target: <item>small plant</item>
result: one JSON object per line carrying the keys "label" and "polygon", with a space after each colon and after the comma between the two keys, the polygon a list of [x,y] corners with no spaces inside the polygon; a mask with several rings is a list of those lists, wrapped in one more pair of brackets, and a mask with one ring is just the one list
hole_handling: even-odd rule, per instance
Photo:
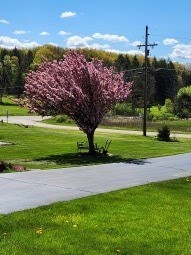
{"label": "small plant", "polygon": [[73,121],[66,115],[58,115],[56,118],[56,123],[70,123]]}
{"label": "small plant", "polygon": [[2,161],[0,163],[0,173],[7,172],[7,171],[11,171],[22,172],[26,170],[26,168],[24,166],[20,165],[13,165],[9,163]]}
{"label": "small plant", "polygon": [[168,126],[166,125],[164,126],[160,129],[158,129],[157,139],[160,141],[170,141],[170,130]]}

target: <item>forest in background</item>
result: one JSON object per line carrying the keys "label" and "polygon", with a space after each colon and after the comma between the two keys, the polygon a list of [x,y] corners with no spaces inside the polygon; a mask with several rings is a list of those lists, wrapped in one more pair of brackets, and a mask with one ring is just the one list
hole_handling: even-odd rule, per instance
{"label": "forest in background", "polygon": [[[25,79],[26,74],[31,70],[35,70],[41,64],[45,61],[49,61],[61,59],[68,49],[63,48],[50,45],[46,45],[35,48],[29,49],[19,49],[15,48],[11,50],[5,49],[0,49],[0,97],[2,101],[2,95],[13,95],[19,98],[23,95]],[[187,86],[191,84],[191,66],[178,63],[174,63],[170,60],[162,59],[157,59],[154,57],[150,57],[148,65],[148,106],[157,105],[163,105],[166,99],[169,99],[173,102],[176,98],[179,89]],[[102,50],[88,49],[81,49],[85,55],[88,61],[95,57],[102,60],[107,67],[114,65],[117,73],[119,71],[123,71],[125,81],[133,81],[132,93],[129,102],[132,106],[132,109],[143,106],[144,72],[144,56],[136,55],[119,54],[108,52]]]}

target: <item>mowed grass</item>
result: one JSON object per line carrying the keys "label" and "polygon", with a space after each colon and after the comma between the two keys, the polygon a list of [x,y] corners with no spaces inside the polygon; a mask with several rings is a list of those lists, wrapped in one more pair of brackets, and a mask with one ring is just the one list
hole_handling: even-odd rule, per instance
{"label": "mowed grass", "polygon": [[16,104],[13,99],[15,98],[13,98],[3,97],[3,104],[0,104],[0,116],[7,116],[7,111],[10,116],[19,116],[30,115],[29,110],[27,108],[21,107]]}
{"label": "mowed grass", "polygon": [[191,152],[191,139],[181,139],[175,142],[163,142],[159,141],[155,138],[148,137],[117,134],[105,133],[95,133],[95,142],[100,146],[104,145],[107,139],[111,139],[112,142],[108,152],[113,155],[106,157],[93,157],[82,155],[83,156],[77,155],[77,150],[76,145],[77,141],[85,141],[86,137],[84,133],[80,131],[60,130],[33,127],[25,128],[23,126],[13,125],[4,123],[0,125],[0,141],[8,142],[12,145],[2,146],[0,148],[0,161],[5,161],[11,163],[24,165],[28,168],[39,168],[43,169],[50,168],[67,167],[72,166],[94,164],[100,163],[119,162],[153,157],[169,155],[187,152]]}
{"label": "mowed grass", "polygon": [[191,219],[190,215],[191,209],[191,177],[176,180],[156,183],[151,184],[85,198],[55,204],[21,212],[14,213],[7,215],[0,215],[0,255],[6,255],[10,254],[19,255],[85,255],[114,255],[118,254],[129,255],[190,255],[191,247]]}

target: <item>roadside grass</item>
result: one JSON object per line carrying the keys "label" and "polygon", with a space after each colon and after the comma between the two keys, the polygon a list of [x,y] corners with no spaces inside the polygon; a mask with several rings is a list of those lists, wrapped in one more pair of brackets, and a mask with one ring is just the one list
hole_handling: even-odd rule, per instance
{"label": "roadside grass", "polygon": [[0,215],[0,254],[5,255],[9,254],[20,255],[82,255],[86,254],[91,255],[141,255],[190,255],[191,245],[191,219],[190,215],[191,207],[191,177],[170,181],[160,182],[94,196],[45,206],[30,210],[4,215]]}
{"label": "roadside grass", "polygon": [[[114,117],[106,118],[104,119],[99,127],[109,129],[113,128],[114,129],[136,130],[142,131],[142,121],[139,119],[135,118],[131,118],[116,116]],[[147,130],[157,132],[159,128],[162,128],[162,126],[167,125],[170,129],[172,133],[191,133],[191,120],[182,120],[178,119],[180,120],[165,120],[151,121],[147,121]],[[71,120],[67,118],[63,118],[63,122],[61,117],[57,116],[49,119],[43,120],[44,123],[50,124],[61,125],[72,126],[76,126],[76,124]]]}
{"label": "roadside grass", "polygon": [[14,164],[22,164],[28,169],[35,168],[46,169],[62,167],[67,167],[83,165],[117,162],[128,162],[132,160],[176,154],[188,152],[191,152],[191,139],[179,139],[178,141],[170,142],[165,142],[159,141],[155,138],[151,137],[135,136],[131,135],[117,134],[99,133],[95,133],[95,141],[99,146],[103,146],[108,138],[109,139],[113,140],[109,149],[110,157],[91,157],[87,155],[77,155],[77,150],[76,145],[77,141],[83,141],[87,139],[84,133],[80,131],[62,130],[57,130],[45,128],[30,127],[26,128],[25,127],[16,125],[3,123],[4,124],[0,124],[0,141],[8,142],[12,145],[2,146],[0,148],[0,161],[5,161]]}
{"label": "roadside grass", "polygon": [[8,111],[8,114],[11,116],[19,116],[30,115],[28,109],[23,107],[18,106],[12,99],[7,97],[3,97],[3,104],[0,104],[0,116],[6,116]]}

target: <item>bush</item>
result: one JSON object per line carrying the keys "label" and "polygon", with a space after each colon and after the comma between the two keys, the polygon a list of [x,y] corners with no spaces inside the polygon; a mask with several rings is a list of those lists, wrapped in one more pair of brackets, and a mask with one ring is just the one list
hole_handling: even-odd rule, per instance
{"label": "bush", "polygon": [[130,116],[134,114],[132,110],[132,108],[131,104],[127,103],[117,103],[115,106],[113,111],[114,115]]}
{"label": "bush", "polygon": [[170,99],[166,99],[165,101],[165,105],[164,105],[166,109],[166,112],[169,113],[173,114],[174,108],[174,106],[171,100]]}
{"label": "bush", "polygon": [[149,120],[155,120],[153,121],[160,120],[167,120],[175,118],[175,115],[171,112],[173,112],[173,105],[169,99],[168,98],[165,102],[165,105],[160,107],[160,111],[158,106],[153,106],[151,107],[149,115],[148,114]]}
{"label": "bush", "polygon": [[183,118],[182,119],[186,118],[191,118],[191,86],[186,86],[188,87],[184,87],[179,90],[177,96],[175,108],[175,112],[179,118]]}
{"label": "bush", "polygon": [[57,124],[58,123],[70,123],[73,121],[66,115],[60,115],[55,118]]}
{"label": "bush", "polygon": [[170,130],[168,126],[166,125],[164,126],[160,129],[158,129],[157,139],[160,141],[170,141]]}

